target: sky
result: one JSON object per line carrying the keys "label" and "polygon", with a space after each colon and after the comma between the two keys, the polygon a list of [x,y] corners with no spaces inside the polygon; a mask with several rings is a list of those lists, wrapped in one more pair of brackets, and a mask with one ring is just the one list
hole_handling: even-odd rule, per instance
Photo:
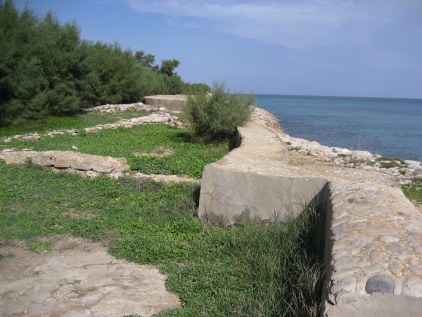
{"label": "sky", "polygon": [[14,0],[20,10],[27,6],[39,16],[43,16],[47,11],[52,11],[61,22],[76,22],[80,28],[82,38],[93,41],[99,41],[113,44],[117,42],[125,49],[140,50],[154,54],[158,64],[163,59],[178,59],[182,64],[175,70],[185,81],[211,83],[223,80],[232,92],[264,94],[373,97],[410,98],[422,98],[422,0],[203,0]]}

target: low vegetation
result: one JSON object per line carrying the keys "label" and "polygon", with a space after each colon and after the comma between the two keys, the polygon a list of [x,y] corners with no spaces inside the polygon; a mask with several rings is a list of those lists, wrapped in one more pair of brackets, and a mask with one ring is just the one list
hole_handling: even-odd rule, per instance
{"label": "low vegetation", "polygon": [[[167,287],[180,295],[183,305],[181,309],[165,312],[161,316],[300,316],[317,314],[319,296],[318,289],[321,271],[318,264],[319,256],[315,242],[319,241],[315,234],[319,218],[315,208],[307,210],[298,219],[271,225],[257,224],[223,228],[204,225],[195,215],[195,197],[198,189],[197,185],[169,184],[121,179],[117,181],[102,177],[90,180],[66,173],[56,173],[31,165],[22,166],[6,165],[0,161],[0,239],[2,245],[13,239],[24,240],[31,249],[37,252],[50,249],[57,235],[70,234],[110,244],[109,252],[114,256],[139,263],[158,264],[164,273],[168,274]],[[11,256],[5,253],[1,258]]]}
{"label": "low vegetation", "polygon": [[[65,135],[59,135],[52,138],[45,137],[36,142],[25,140],[17,140],[7,143],[7,147],[20,149],[29,148],[36,151],[51,150],[74,151],[75,146],[79,152],[88,154],[127,158],[131,170],[151,174],[172,174],[200,178],[205,165],[219,159],[227,153],[229,148],[228,141],[223,141],[210,145],[197,141],[193,135],[191,130],[185,129],[172,128],[165,125],[142,125],[129,128],[122,128],[105,130],[95,133],[81,133],[77,136]],[[160,151],[163,147],[171,150],[174,154],[162,157],[152,156],[139,156],[138,153],[143,152],[147,153]]]}
{"label": "low vegetation", "polygon": [[100,124],[113,123],[121,119],[128,119],[147,115],[147,113],[142,111],[123,111],[125,112],[111,113],[106,113],[102,114],[98,113],[87,113],[71,116],[48,116],[41,119],[27,122],[24,125],[20,124],[13,124],[6,127],[0,127],[0,138],[19,134],[34,133],[34,132],[43,133],[54,130],[69,129],[81,129],[94,126]]}
{"label": "low vegetation", "polygon": [[381,168],[387,168],[385,169],[391,168],[405,166],[407,166],[406,162],[399,158],[386,157],[382,156],[378,158],[375,161],[379,163]]}
{"label": "low vegetation", "polygon": [[413,201],[417,204],[422,205],[422,180],[418,181],[417,181],[410,184],[404,185],[403,184],[402,189],[404,193],[409,199]]}
{"label": "low vegetation", "polygon": [[231,95],[223,83],[216,83],[212,89],[212,94],[202,93],[189,97],[187,102],[183,109],[183,115],[191,125],[197,136],[208,141],[219,140],[232,137],[235,133],[237,127],[242,125],[250,119],[252,108],[254,101],[253,97],[246,97],[237,94]]}

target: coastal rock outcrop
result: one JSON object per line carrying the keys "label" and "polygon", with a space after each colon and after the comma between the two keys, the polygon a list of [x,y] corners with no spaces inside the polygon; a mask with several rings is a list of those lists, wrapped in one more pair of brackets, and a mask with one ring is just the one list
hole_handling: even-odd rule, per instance
{"label": "coastal rock outcrop", "polygon": [[391,175],[398,179],[403,183],[408,183],[415,180],[422,179],[422,162],[410,160],[403,160],[396,158],[384,157],[380,155],[371,153],[367,151],[351,150],[343,148],[326,146],[316,142],[290,136],[282,132],[278,135],[287,145],[290,151],[297,151],[304,154],[318,157],[327,162],[331,162],[337,166],[341,166],[378,171]]}

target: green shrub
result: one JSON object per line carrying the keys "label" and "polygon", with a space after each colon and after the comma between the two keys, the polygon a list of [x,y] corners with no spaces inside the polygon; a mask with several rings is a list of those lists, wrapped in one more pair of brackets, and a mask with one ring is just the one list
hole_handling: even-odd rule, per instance
{"label": "green shrub", "polygon": [[197,136],[209,141],[219,140],[225,138],[233,136],[236,130],[236,127],[242,125],[250,119],[254,97],[245,98],[244,96],[237,94],[230,94],[224,83],[217,83],[213,86],[211,94],[204,92],[189,97],[186,104],[183,109],[183,116],[191,125]]}
{"label": "green shrub", "polygon": [[206,84],[202,83],[184,83],[182,90],[182,94],[191,95],[195,95],[201,93],[206,93],[211,92],[211,88]]}
{"label": "green shrub", "polygon": [[145,54],[142,50],[135,53],[129,50],[123,50],[118,44],[112,45],[99,42],[95,43],[81,39],[79,27],[74,23],[63,24],[50,12],[42,18],[38,18],[30,9],[18,10],[12,0],[0,0],[0,126],[21,125],[30,120],[40,120],[47,116],[67,116],[81,113],[82,109],[108,103],[124,103],[137,102],[147,95],[156,94],[178,94],[182,92],[185,83],[174,71],[179,64],[177,60],[163,60],[161,68],[157,65],[153,65],[155,58],[152,54]]}

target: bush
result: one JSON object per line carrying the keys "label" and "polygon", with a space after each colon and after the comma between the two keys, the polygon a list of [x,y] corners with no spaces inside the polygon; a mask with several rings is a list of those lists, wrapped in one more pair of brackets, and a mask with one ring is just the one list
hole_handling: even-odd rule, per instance
{"label": "bush", "polygon": [[206,84],[202,83],[184,83],[182,90],[182,94],[189,95],[194,95],[198,94],[211,92],[211,88]]}
{"label": "bush", "polygon": [[65,116],[77,114],[86,108],[108,103],[124,103],[137,102],[147,95],[156,94],[178,94],[182,92],[185,82],[173,71],[180,63],[176,60],[164,60],[161,67],[153,65],[155,57],[142,51],[134,53],[129,50],[123,50],[118,44],[112,45],[99,42],[95,43],[81,40],[79,27],[74,23],[63,24],[50,12],[40,19],[29,9],[24,9],[21,13],[16,7],[13,0],[0,0],[0,127],[12,125],[18,126],[29,120],[40,120],[48,115]]}
{"label": "bush", "polygon": [[213,86],[211,94],[204,92],[193,96],[189,96],[186,104],[183,109],[183,116],[192,126],[197,136],[208,141],[215,141],[231,137],[235,134],[236,128],[249,120],[252,110],[252,106],[255,98],[251,97],[246,98],[238,94],[230,94],[224,83],[217,83]]}

